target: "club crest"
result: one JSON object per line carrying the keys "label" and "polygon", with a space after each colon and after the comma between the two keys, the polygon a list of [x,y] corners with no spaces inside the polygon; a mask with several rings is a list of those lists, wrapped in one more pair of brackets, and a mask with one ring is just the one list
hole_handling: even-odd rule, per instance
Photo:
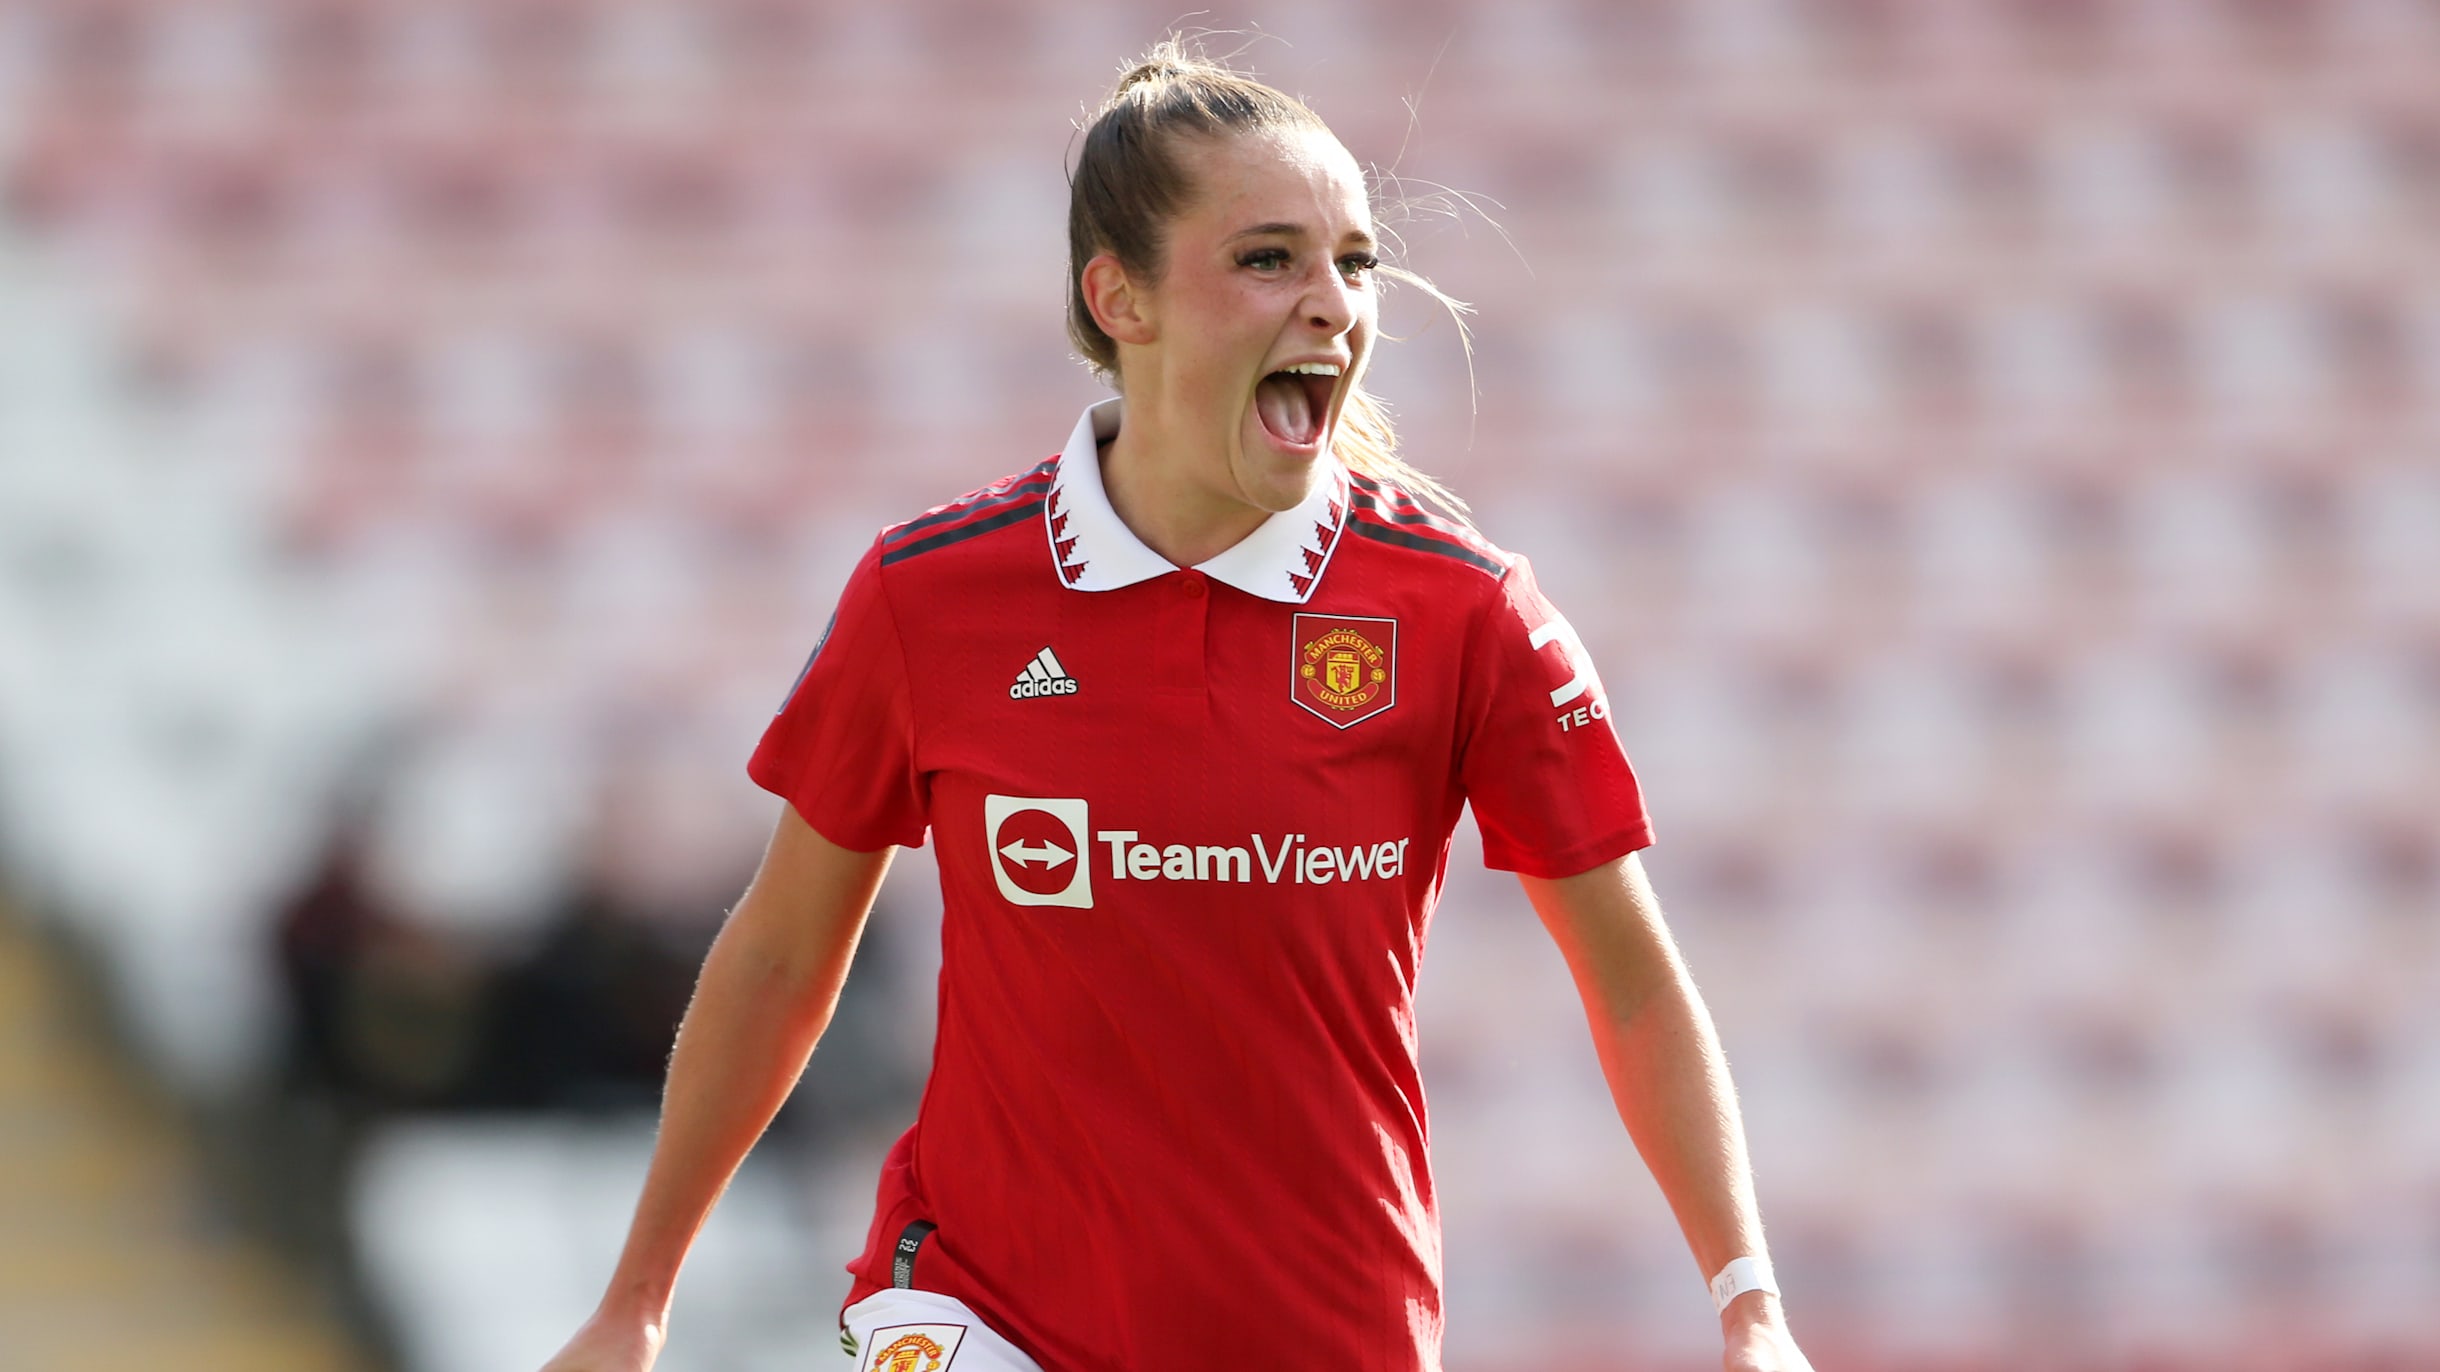
{"label": "club crest", "polygon": [[963,1326],[945,1325],[887,1327],[875,1330],[870,1341],[873,1350],[872,1361],[861,1365],[868,1372],[943,1372],[953,1357],[965,1333]]}
{"label": "club crest", "polygon": [[1300,707],[1342,729],[1389,709],[1396,701],[1396,619],[1298,614],[1294,619],[1291,696]]}

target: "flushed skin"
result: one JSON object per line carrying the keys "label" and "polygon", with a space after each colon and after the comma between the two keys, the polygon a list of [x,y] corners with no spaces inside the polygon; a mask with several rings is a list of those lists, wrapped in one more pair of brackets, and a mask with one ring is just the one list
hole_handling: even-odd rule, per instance
{"label": "flushed skin", "polygon": [[[1196,565],[1239,541],[1273,513],[1292,508],[1310,494],[1345,402],[1369,363],[1377,329],[1376,244],[1362,177],[1350,153],[1324,132],[1298,130],[1216,142],[1183,140],[1178,154],[1204,193],[1170,225],[1162,273],[1150,281],[1133,276],[1110,254],[1097,255],[1084,269],[1085,295],[1097,321],[1116,342],[1129,419],[1107,455],[1106,478],[1114,505],[1149,546],[1183,567]],[[1317,361],[1342,366],[1317,443],[1285,445],[1266,430],[1254,401],[1264,376],[1294,363]]]}

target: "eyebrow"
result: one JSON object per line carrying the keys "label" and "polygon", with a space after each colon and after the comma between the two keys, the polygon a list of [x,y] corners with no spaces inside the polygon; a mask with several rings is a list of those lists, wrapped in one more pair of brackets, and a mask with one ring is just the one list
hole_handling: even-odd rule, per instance
{"label": "eyebrow", "polygon": [[[1230,235],[1226,242],[1233,243],[1241,239],[1263,236],[1282,236],[1298,238],[1309,236],[1304,225],[1285,222],[1268,222],[1247,227]],[[1377,246],[1377,241],[1370,234],[1358,231],[1352,235],[1351,241],[1367,249]]]}

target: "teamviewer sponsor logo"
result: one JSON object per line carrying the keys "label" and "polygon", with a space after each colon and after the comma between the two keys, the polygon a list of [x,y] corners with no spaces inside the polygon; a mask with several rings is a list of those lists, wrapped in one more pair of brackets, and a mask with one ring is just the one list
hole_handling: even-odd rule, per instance
{"label": "teamviewer sponsor logo", "polygon": [[1411,839],[1405,838],[1340,847],[1309,843],[1306,833],[1278,835],[1275,845],[1260,834],[1249,835],[1249,846],[1162,844],[1141,841],[1142,835],[1132,830],[1102,830],[1094,838],[1107,846],[1111,877],[1116,880],[1246,883],[1254,881],[1257,867],[1263,884],[1328,884],[1332,882],[1402,878]]}
{"label": "teamviewer sponsor logo", "polygon": [[1087,845],[1087,835],[1106,850],[1107,876],[1114,881],[1243,883],[1313,885],[1406,878],[1410,837],[1341,846],[1311,842],[1305,833],[1249,834],[1244,844],[1199,845],[1149,842],[1136,830],[1091,830],[1088,803],[1082,799],[1043,799],[991,795],[986,797],[987,844],[999,890],[1012,905],[1094,908],[1091,873],[1098,854]]}
{"label": "teamviewer sponsor logo", "polygon": [[986,796],[987,841],[996,881],[1003,896],[1013,905],[1092,908],[1093,902],[1087,847],[1090,828],[1087,802],[1082,799],[1041,799],[995,795]]}

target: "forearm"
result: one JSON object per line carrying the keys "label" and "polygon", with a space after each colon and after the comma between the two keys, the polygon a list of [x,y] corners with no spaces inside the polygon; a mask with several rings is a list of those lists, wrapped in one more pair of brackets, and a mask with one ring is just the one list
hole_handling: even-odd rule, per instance
{"label": "forearm", "polygon": [[704,963],[670,1060],[655,1148],[627,1240],[602,1306],[607,1312],[664,1322],[679,1268],[734,1172],[787,1098],[830,1016],[853,949],[852,940],[834,956],[806,966],[793,963],[788,948],[761,936],[751,921],[734,917],[715,941]]}
{"label": "forearm", "polygon": [[[1705,1004],[1681,967],[1651,987],[1631,1006],[1611,1008],[1589,1001],[1595,1040],[1613,1099],[1637,1149],[1670,1206],[1706,1279],[1738,1255],[1767,1256],[1739,1110],[1725,1058]],[[1762,1306],[1767,1297],[1746,1296],[1731,1309]]]}
{"label": "forearm", "polygon": [[[1639,862],[1630,860],[1560,880],[1526,879],[1524,888],[1559,944],[1576,981],[1613,1100],[1639,1153],[1673,1210],[1704,1279],[1738,1256],[1767,1257],[1736,1096],[1710,1016],[1671,939]],[[1775,1298],[1751,1292],[1734,1300],[1727,1311],[1731,1323],[1777,1314]]]}

